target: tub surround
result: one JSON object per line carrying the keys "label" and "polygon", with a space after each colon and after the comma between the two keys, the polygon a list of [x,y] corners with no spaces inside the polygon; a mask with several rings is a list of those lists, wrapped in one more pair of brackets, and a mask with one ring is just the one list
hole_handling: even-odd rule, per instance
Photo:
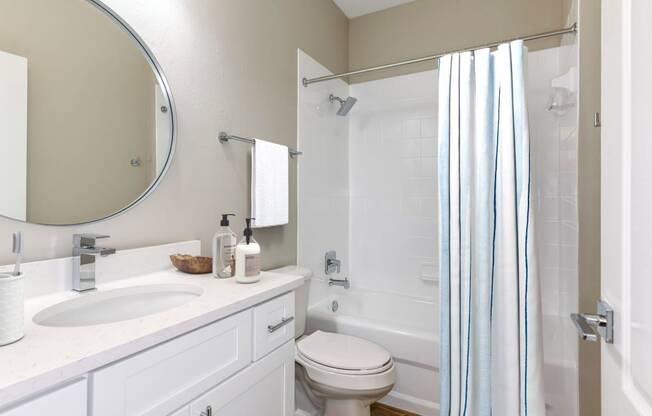
{"label": "tub surround", "polygon": [[190,276],[176,271],[169,263],[169,254],[179,252],[197,255],[200,250],[200,241],[180,243],[118,252],[113,258],[102,259],[106,264],[98,266],[98,291],[102,291],[131,286],[166,283],[196,285],[204,291],[197,299],[173,309],[136,319],[100,325],[80,327],[48,327],[36,325],[32,321],[35,314],[49,306],[85,295],[70,291],[70,258],[25,264],[26,286],[25,319],[25,339],[0,349],[0,408],[14,401],[83,375],[98,368],[182,335],[294,289],[303,284],[303,277],[263,271],[260,283],[252,285],[239,285],[232,279],[215,279],[210,275]]}

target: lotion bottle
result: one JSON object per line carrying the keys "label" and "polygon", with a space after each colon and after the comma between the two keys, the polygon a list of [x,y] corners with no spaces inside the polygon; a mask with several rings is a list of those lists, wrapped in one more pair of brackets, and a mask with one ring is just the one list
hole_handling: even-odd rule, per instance
{"label": "lotion bottle", "polygon": [[251,220],[254,218],[246,218],[246,227],[243,233],[243,238],[236,247],[235,254],[235,275],[237,283],[254,283],[260,281],[260,265],[261,261],[260,254],[261,252],[259,244],[253,238],[253,232],[251,228]]}
{"label": "lotion bottle", "polygon": [[233,263],[237,239],[236,235],[229,226],[229,216],[234,216],[234,214],[222,214],[222,219],[220,223],[220,228],[215,234],[212,241],[212,256],[213,254],[212,268],[213,276],[217,278],[228,278],[234,276]]}

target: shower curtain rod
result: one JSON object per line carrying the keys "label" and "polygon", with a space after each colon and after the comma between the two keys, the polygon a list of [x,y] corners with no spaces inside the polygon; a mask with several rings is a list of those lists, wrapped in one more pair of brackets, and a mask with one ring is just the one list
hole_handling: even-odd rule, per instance
{"label": "shower curtain rod", "polygon": [[302,82],[305,88],[311,84],[370,72],[429,61],[437,59],[452,53],[473,51],[488,48],[493,48],[505,43],[517,40],[529,41],[578,32],[578,24],[574,23],[572,26],[558,30],[541,33],[533,35],[505,40],[458,50],[450,51],[424,57],[398,62],[343,73],[307,79],[309,78],[303,78]]}

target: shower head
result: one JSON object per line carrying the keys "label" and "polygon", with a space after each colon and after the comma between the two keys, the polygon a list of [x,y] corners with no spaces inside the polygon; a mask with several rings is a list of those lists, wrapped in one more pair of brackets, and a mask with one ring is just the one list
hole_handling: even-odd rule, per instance
{"label": "shower head", "polygon": [[357,99],[353,97],[347,97],[345,101],[342,98],[335,96],[332,93],[329,97],[330,102],[338,101],[340,104],[340,108],[337,112],[337,115],[342,116],[346,116],[355,104],[357,101]]}

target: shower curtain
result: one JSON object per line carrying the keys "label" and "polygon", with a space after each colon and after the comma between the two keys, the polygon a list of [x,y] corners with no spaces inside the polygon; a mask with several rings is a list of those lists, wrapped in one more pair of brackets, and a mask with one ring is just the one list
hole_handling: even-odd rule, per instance
{"label": "shower curtain", "polygon": [[528,121],[525,98],[524,59],[526,51],[521,40],[502,45],[493,53],[488,49],[449,55],[439,60],[439,191],[441,336],[440,368],[441,382],[440,415],[445,416],[544,416],[541,304],[534,245]]}

